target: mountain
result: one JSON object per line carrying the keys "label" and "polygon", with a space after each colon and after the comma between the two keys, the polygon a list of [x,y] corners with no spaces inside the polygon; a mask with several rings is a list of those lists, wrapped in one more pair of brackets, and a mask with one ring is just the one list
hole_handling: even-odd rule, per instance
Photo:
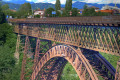
{"label": "mountain", "polygon": [[[73,3],[72,7],[80,9],[84,9],[83,8],[86,3],[88,6],[93,6],[101,8],[100,9],[107,4],[102,4],[92,3],[88,3],[82,2],[76,1],[78,2]],[[115,4],[111,3],[106,5],[112,6],[115,6]],[[120,4],[116,4],[118,5],[116,6],[120,8]],[[62,4],[62,6],[63,6],[63,5]]]}
{"label": "mountain", "polygon": [[28,2],[32,4],[35,2],[31,2],[24,0],[11,0],[9,1],[10,0],[6,1],[5,2],[17,4],[21,4],[28,3]]}
{"label": "mountain", "polygon": [[55,4],[47,3],[33,3],[35,4],[31,4],[32,8],[32,9],[41,8],[39,9],[44,9],[45,8],[46,9],[51,7],[55,9]]}
{"label": "mountain", "polygon": [[[83,9],[83,8],[86,3],[88,6],[92,6],[99,7],[101,10],[102,7],[106,5],[107,4],[103,4],[91,3],[87,3],[78,1],[72,4],[73,9],[74,8]],[[44,9],[45,8],[46,9],[50,7],[54,8],[55,10],[55,4],[49,3],[33,3],[31,2],[32,9],[41,8],[39,9]],[[22,3],[26,2],[28,1],[23,0],[19,0],[21,1],[18,5],[17,2],[18,4],[17,0],[15,0],[15,2],[14,3],[8,2],[6,2],[2,1],[2,5],[7,4],[9,5],[10,9],[17,10],[19,9]],[[115,6],[115,4],[111,3],[107,5],[111,6]],[[120,4],[116,4],[118,5],[116,6],[120,8]],[[66,5],[61,5],[62,8],[66,7],[64,6]],[[20,3],[21,3],[21,4],[20,5]]]}
{"label": "mountain", "polygon": [[[31,5],[33,10],[34,9],[38,9],[36,8],[44,9],[45,8],[46,9],[50,7],[55,8],[55,5],[50,3],[32,3]],[[2,5],[7,4],[9,5],[10,9],[17,10],[20,8],[21,4],[17,4],[9,2],[6,2],[2,1],[2,3],[1,1]]]}
{"label": "mountain", "polygon": [[2,5],[7,4],[9,5],[10,9],[17,10],[18,10],[21,5],[22,4],[18,4],[6,2],[2,1],[2,3],[1,1]]}

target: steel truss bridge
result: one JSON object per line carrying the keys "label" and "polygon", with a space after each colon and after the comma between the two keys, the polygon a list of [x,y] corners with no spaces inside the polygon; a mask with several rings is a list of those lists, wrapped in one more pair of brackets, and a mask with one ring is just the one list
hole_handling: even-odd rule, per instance
{"label": "steel truss bridge", "polygon": [[[117,62],[117,67],[116,71],[113,67],[99,52],[106,52],[104,53],[120,56],[120,16],[111,16],[105,17],[107,16],[103,16],[101,17],[70,17],[54,18],[34,19],[9,19],[8,21],[14,25],[14,32],[18,34],[17,42],[16,47],[16,55],[15,53],[16,58],[19,58],[19,53],[20,35],[26,35],[24,50],[24,54],[23,58],[21,74],[21,80],[25,80],[27,76],[30,80],[59,80],[63,69],[67,61],[72,65],[78,75],[80,79],[81,80],[99,80],[98,76],[102,76],[105,80],[120,80],[120,61]],[[29,37],[33,37],[37,39],[36,42],[36,48],[34,54],[32,54],[33,57],[34,55],[34,65],[31,70],[32,70],[32,74],[26,76],[28,69],[26,72],[26,67],[27,63],[26,60],[28,56],[28,54],[30,54],[29,50],[30,48],[30,42]],[[52,45],[46,53],[40,53],[40,39],[42,39],[62,43],[57,45],[54,42]],[[95,73],[94,69],[99,70],[100,74]],[[43,56],[39,56],[39,54],[43,54]]]}

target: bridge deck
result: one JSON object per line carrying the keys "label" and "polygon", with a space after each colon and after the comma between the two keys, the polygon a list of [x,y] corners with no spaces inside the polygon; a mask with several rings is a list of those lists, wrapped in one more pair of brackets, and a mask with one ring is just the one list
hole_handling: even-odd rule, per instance
{"label": "bridge deck", "polygon": [[52,18],[54,17],[48,18],[43,18],[33,19],[35,18],[27,19],[10,19],[7,21],[18,23],[47,23],[51,24],[49,23],[54,24],[71,24],[86,25],[104,25],[108,26],[106,25],[113,26],[111,25],[119,26],[120,24],[120,16],[93,16],[89,17],[59,17],[55,18],[57,17]]}

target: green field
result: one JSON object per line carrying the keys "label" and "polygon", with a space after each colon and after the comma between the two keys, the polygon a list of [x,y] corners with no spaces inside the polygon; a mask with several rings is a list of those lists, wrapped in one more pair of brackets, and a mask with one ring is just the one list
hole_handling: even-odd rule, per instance
{"label": "green field", "polygon": [[75,70],[69,62],[68,62],[64,68],[61,76],[61,80],[79,80],[79,78]]}

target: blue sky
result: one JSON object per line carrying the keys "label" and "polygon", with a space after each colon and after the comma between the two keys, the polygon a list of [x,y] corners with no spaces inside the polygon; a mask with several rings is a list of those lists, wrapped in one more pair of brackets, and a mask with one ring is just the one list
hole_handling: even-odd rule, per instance
{"label": "blue sky", "polygon": [[[85,2],[90,3],[95,3],[102,4],[115,3],[119,3],[120,5],[120,0],[73,0],[73,3],[77,1]],[[27,0],[25,1],[29,1],[37,3],[41,2],[44,3],[51,3],[55,4],[56,0]],[[65,4],[66,0],[60,0],[61,2],[61,4]],[[16,1],[14,0],[2,0],[5,1]],[[17,0],[20,1],[24,1],[22,0]]]}

